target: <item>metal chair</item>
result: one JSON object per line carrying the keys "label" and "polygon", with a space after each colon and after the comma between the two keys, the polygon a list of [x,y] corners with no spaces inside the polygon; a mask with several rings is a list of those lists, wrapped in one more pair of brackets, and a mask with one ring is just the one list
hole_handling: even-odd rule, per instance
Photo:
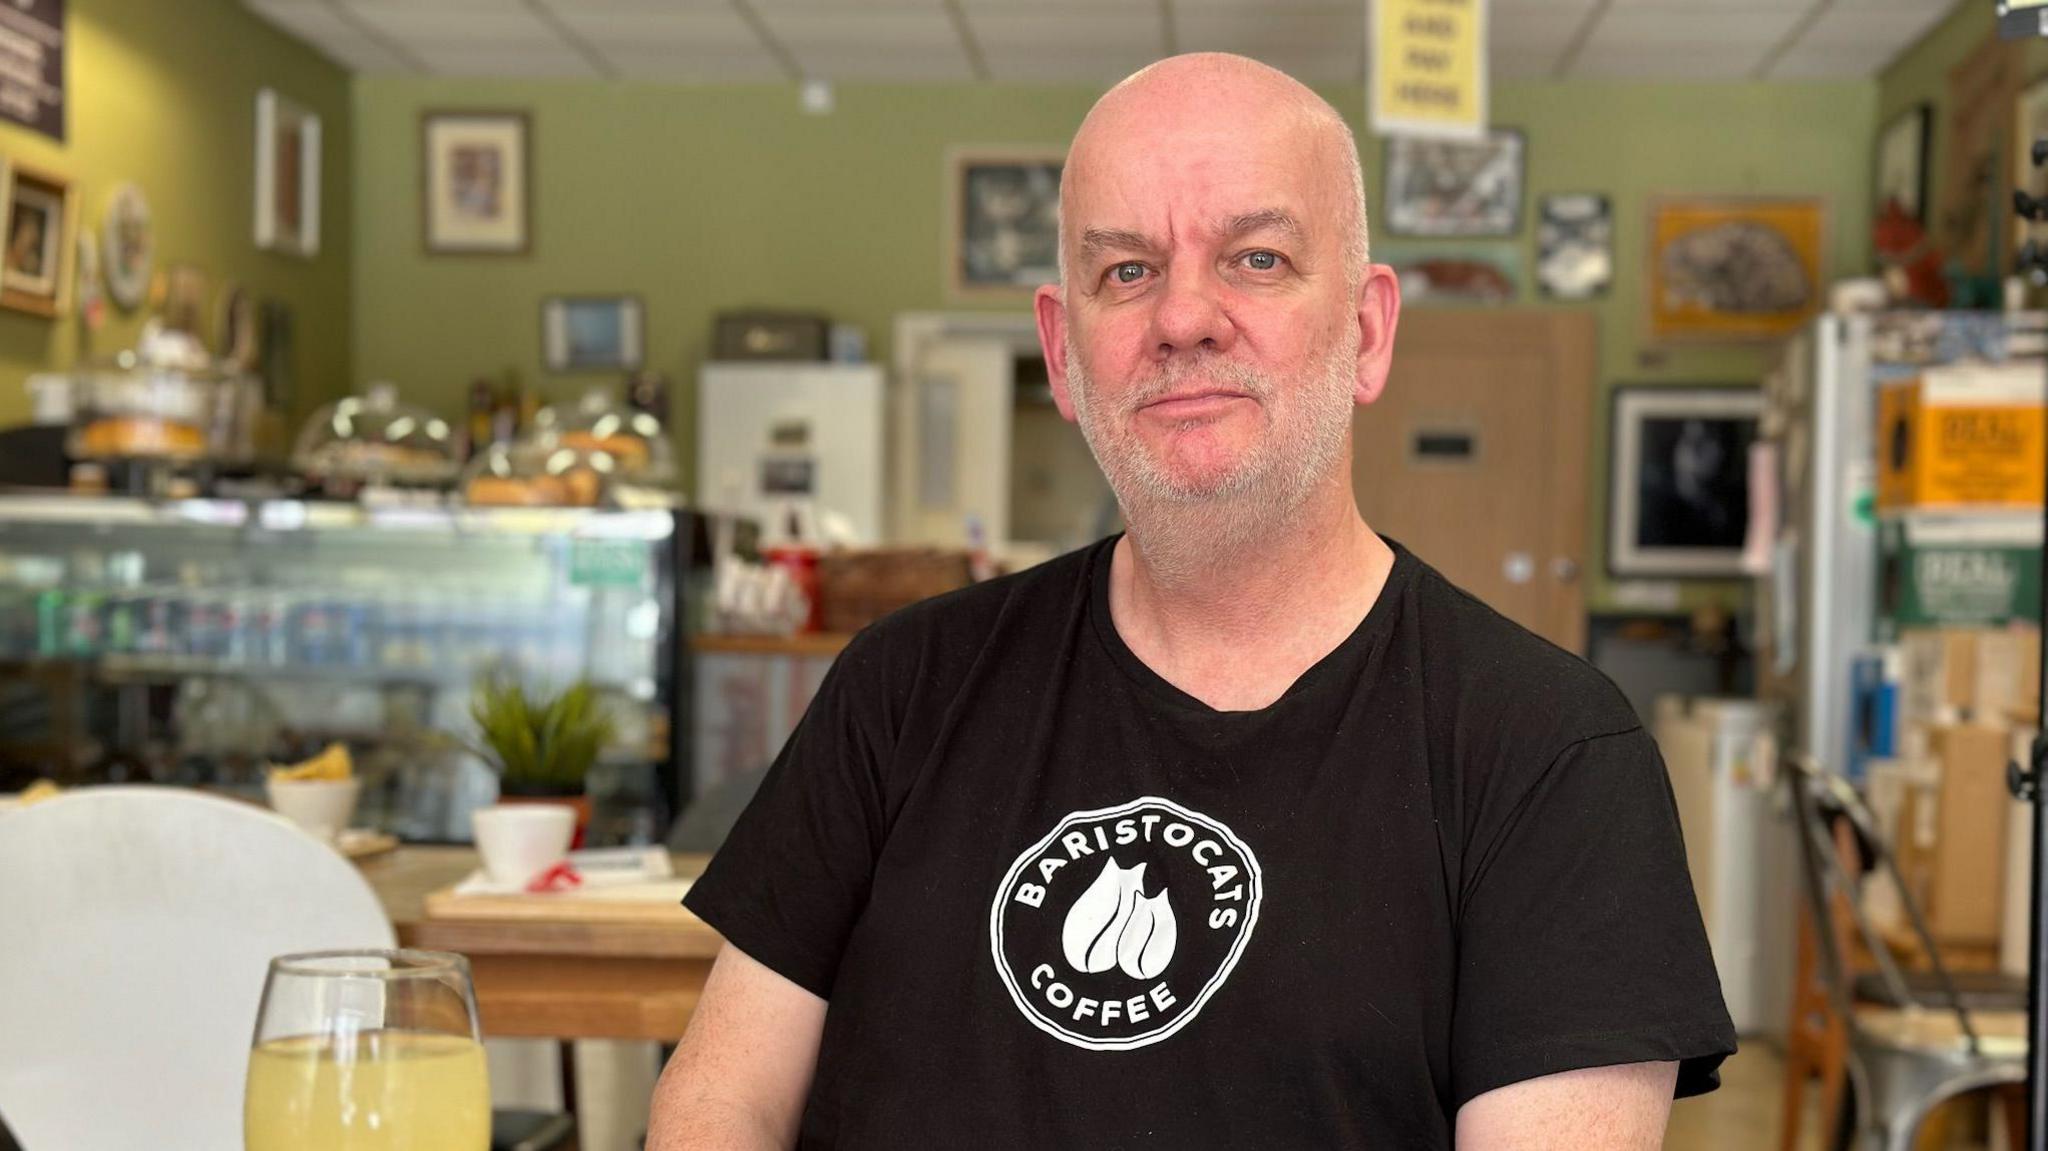
{"label": "metal chair", "polygon": [[[1787,757],[1787,778],[1799,831],[1802,883],[1828,994],[1848,1033],[1848,1070],[1854,1086],[1857,1145],[1870,1151],[1910,1151],[1923,1120],[1941,1102],[1966,1093],[2025,1081],[2025,1016],[2021,1011],[1973,1009],[1964,998],[1866,805],[1852,787],[1802,754]],[[1836,852],[1835,828],[1847,826],[1858,851],[1869,860],[1868,874],[1881,873],[1894,887],[1914,933],[1930,961],[1932,980],[1917,987],[1900,969],[1862,911],[1855,883]],[[1862,938],[1875,963],[1879,1005],[1856,1000],[1857,980],[1848,966],[1844,914]]]}

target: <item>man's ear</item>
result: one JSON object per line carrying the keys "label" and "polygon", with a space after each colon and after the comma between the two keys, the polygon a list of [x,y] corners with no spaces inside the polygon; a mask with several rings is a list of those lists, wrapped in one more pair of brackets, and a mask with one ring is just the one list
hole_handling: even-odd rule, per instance
{"label": "man's ear", "polygon": [[1383,392],[1390,373],[1401,301],[1398,277],[1389,266],[1367,265],[1359,287],[1355,304],[1360,336],[1354,397],[1355,403],[1362,406],[1374,402]]}
{"label": "man's ear", "polygon": [[1068,319],[1059,285],[1045,285],[1037,289],[1033,300],[1038,334],[1054,400],[1061,415],[1071,423],[1076,417],[1069,390],[1066,356]]}

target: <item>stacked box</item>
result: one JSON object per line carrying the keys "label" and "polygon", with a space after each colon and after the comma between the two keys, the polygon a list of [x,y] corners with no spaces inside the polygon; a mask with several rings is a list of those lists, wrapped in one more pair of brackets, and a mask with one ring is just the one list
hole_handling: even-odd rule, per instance
{"label": "stacked box", "polygon": [[1878,437],[1879,471],[1877,502],[1880,511],[2039,506],[2043,498],[2044,452],[2043,397],[2048,391],[2048,377],[2039,363],[1969,364],[1929,367],[1918,377],[1886,383],[1879,391]]}

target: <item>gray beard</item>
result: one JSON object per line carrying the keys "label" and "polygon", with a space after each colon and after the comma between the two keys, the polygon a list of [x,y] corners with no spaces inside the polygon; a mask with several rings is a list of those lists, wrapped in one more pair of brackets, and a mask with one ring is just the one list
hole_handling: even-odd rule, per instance
{"label": "gray beard", "polygon": [[[1306,378],[1287,390],[1300,404],[1288,426],[1275,427],[1272,399],[1279,387],[1252,369],[1220,362],[1178,361],[1144,383],[1127,401],[1121,415],[1100,411],[1093,402],[1092,387],[1074,347],[1070,327],[1066,352],[1069,390],[1082,433],[1117,498],[1133,540],[1153,577],[1168,583],[1185,582],[1205,570],[1241,557],[1295,527],[1310,497],[1343,460],[1351,426],[1357,345],[1334,347]],[[1204,483],[1180,483],[1129,427],[1129,418],[1146,403],[1175,390],[1196,375],[1243,390],[1259,402],[1268,432],[1229,473]]]}

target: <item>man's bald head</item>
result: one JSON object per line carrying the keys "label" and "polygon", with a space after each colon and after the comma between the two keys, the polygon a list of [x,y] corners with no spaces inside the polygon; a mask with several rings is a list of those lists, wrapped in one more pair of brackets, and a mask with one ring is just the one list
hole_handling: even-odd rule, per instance
{"label": "man's bald head", "polygon": [[1344,261],[1349,282],[1355,286],[1369,258],[1369,231],[1362,169],[1352,132],[1336,109],[1309,88],[1277,69],[1245,57],[1223,53],[1194,53],[1167,58],[1141,69],[1112,88],[1090,109],[1070,147],[1062,178],[1060,264],[1064,284],[1072,237],[1066,233],[1077,186],[1090,179],[1108,157],[1147,147],[1172,147],[1189,132],[1221,137],[1237,132],[1299,140],[1314,155],[1315,165],[1341,188]]}

